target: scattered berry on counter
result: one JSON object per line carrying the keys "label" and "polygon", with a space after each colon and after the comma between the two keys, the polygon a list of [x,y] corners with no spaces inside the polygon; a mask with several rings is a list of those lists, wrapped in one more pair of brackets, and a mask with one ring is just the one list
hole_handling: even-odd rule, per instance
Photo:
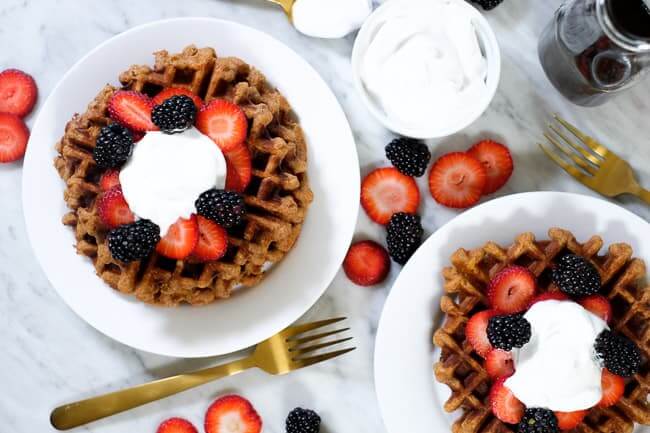
{"label": "scattered berry on counter", "polygon": [[195,204],[198,214],[214,221],[223,227],[227,229],[240,225],[246,212],[243,196],[233,191],[211,189],[202,193],[196,201]]}
{"label": "scattered berry on counter", "polygon": [[487,180],[482,194],[490,194],[496,191],[506,184],[513,172],[514,167],[512,157],[507,147],[500,143],[490,140],[484,140],[479,142],[470,148],[467,153],[478,160],[486,168]]}
{"label": "scattered berry on counter", "polygon": [[600,295],[591,295],[580,300],[579,303],[586,309],[592,313],[599,317],[606,322],[610,321],[612,317],[612,308],[610,302],[604,296]]}
{"label": "scattered berry on counter", "polygon": [[504,0],[471,0],[472,2],[477,4],[483,8],[485,10],[491,10],[495,8],[501,4]]}
{"label": "scattered berry on counter", "polygon": [[423,233],[423,229],[418,215],[402,212],[398,212],[391,217],[387,227],[387,240],[388,252],[395,262],[404,265],[409,259],[421,244]]}
{"label": "scattered berry on counter", "polygon": [[156,252],[164,256],[172,259],[181,260],[189,256],[195,248],[199,239],[199,232],[196,215],[191,215],[190,219],[179,218],[177,222],[172,225],[156,246]]}
{"label": "scattered berry on counter", "polygon": [[119,171],[110,169],[104,172],[100,178],[99,182],[100,190],[103,191],[107,191],[111,189],[116,186],[120,185],[119,175]]}
{"label": "scattered berry on counter", "polygon": [[520,312],[526,310],[535,296],[536,288],[536,283],[535,276],[526,268],[519,266],[510,266],[499,272],[490,282],[487,295],[491,306],[500,313],[510,314]]}
{"label": "scattered berry on counter", "polygon": [[203,102],[200,97],[189,90],[184,88],[176,87],[168,87],[159,92],[158,94],[153,97],[152,102],[154,106],[162,104],[166,100],[173,96],[180,95],[184,95],[190,97],[194,102],[197,112],[203,107]]}
{"label": "scattered berry on counter", "polygon": [[226,254],[228,245],[228,235],[224,228],[215,222],[199,215],[197,217],[199,237],[196,245],[191,254],[194,259],[203,262],[215,261],[220,259]]}
{"label": "scattered berry on counter", "polygon": [[157,244],[160,240],[160,228],[151,221],[143,219],[130,224],[121,226],[110,231],[108,235],[108,245],[113,257],[117,260],[127,263],[148,257],[154,250]]}
{"label": "scattered berry on counter", "polygon": [[559,429],[564,431],[571,430],[575,428],[582,423],[588,412],[588,410],[580,410],[582,411],[568,412],[554,412],[557,419]]}
{"label": "scattered berry on counter", "polygon": [[235,103],[222,99],[214,99],[202,108],[197,115],[196,122],[197,128],[204,134],[211,138],[220,148],[225,153],[244,143],[247,137],[248,129],[248,122],[245,114],[241,108]]}
{"label": "scattered berry on counter", "polygon": [[559,433],[558,421],[554,413],[548,409],[534,408],[527,408],[521,420],[518,424],[517,433]]}
{"label": "scattered berry on counter", "polygon": [[204,425],[206,433],[260,433],[262,429],[262,419],[249,401],[238,395],[229,395],[217,399],[208,409],[205,416],[205,421]]}
{"label": "scattered berry on counter", "polygon": [[602,361],[605,368],[614,374],[623,377],[630,377],[637,373],[641,364],[641,354],[636,344],[623,335],[615,333],[609,330],[605,330],[596,338],[595,349],[598,356]]}
{"label": "scattered berry on counter", "polygon": [[552,274],[553,281],[562,291],[572,296],[587,296],[597,294],[601,288],[601,278],[596,268],[588,261],[584,258],[580,256],[572,254],[568,254],[560,258]]}
{"label": "scattered berry on counter", "polygon": [[386,156],[393,165],[402,173],[408,176],[420,177],[424,174],[429,163],[431,155],[427,146],[421,141],[410,138],[401,137],[403,138],[397,138],[390,142],[386,147]]}
{"label": "scattered berry on counter", "polygon": [[153,123],[157,125],[159,129],[166,133],[176,133],[181,132],[191,127],[194,123],[197,111],[194,101],[189,97],[185,95],[175,95],[165,100],[160,104],[153,107],[151,116]]}
{"label": "scattered berry on counter", "polygon": [[465,327],[465,335],[471,346],[481,357],[486,358],[489,353],[494,349],[489,340],[487,334],[487,328],[490,319],[496,315],[496,312],[490,310],[486,310],[475,314],[475,315],[470,318]]}
{"label": "scattered berry on counter", "polygon": [[510,351],[514,348],[520,348],[531,340],[532,333],[531,324],[520,314],[515,315],[501,316],[495,316],[489,319],[487,330],[488,339],[493,347],[499,349],[506,351]]}
{"label": "scattered berry on counter", "polygon": [[601,400],[598,405],[598,407],[604,408],[613,406],[615,404],[622,398],[625,392],[625,381],[622,377],[609,372],[607,369],[603,369],[602,373],[601,384],[603,395]]}
{"label": "scattered berry on counter", "polygon": [[158,428],[156,433],[198,433],[197,429],[192,423],[187,420],[182,418],[175,417],[166,420],[160,424]]}
{"label": "scattered berry on counter", "polygon": [[124,225],[133,223],[135,221],[135,217],[124,197],[121,187],[118,185],[102,193],[97,200],[97,207],[99,218],[105,226],[111,229]]}
{"label": "scattered berry on counter", "polygon": [[18,116],[14,114],[4,113],[0,113],[0,163],[6,163],[15,161],[24,156],[29,138],[30,132],[22,119]]}
{"label": "scattered berry on counter", "polygon": [[420,192],[414,179],[401,173],[394,167],[377,168],[369,173],[363,180],[361,186],[361,204],[369,217],[374,221],[380,224],[384,225],[388,224],[393,214],[400,212],[413,213],[417,211],[420,201]]}
{"label": "scattered berry on counter", "polygon": [[108,110],[112,119],[133,131],[141,132],[158,130],[158,127],[151,121],[151,115],[153,104],[149,97],[139,92],[122,90],[118,90],[110,98],[108,104]]}
{"label": "scattered berry on counter", "polygon": [[535,303],[551,300],[562,301],[566,301],[571,299],[569,296],[559,291],[553,292],[545,292],[533,298],[528,307],[528,308],[532,307]]}
{"label": "scattered berry on counter", "polygon": [[373,241],[368,240],[352,244],[347,254],[343,263],[343,268],[348,278],[354,283],[361,286],[371,286],[381,283],[386,277],[390,269],[390,259],[388,254],[382,246]]}
{"label": "scattered berry on counter", "polygon": [[490,351],[485,359],[485,368],[489,376],[494,379],[505,377],[509,377],[513,375],[515,371],[514,363],[511,352],[506,351],[499,349],[495,349]]}
{"label": "scattered berry on counter", "polygon": [[320,416],[312,410],[300,408],[294,408],[289,414],[286,420],[286,433],[319,433],[320,430],[321,420]]}
{"label": "scattered berry on counter", "polygon": [[229,150],[223,151],[227,166],[226,187],[227,190],[243,193],[250,183],[252,178],[252,163],[251,154],[245,142],[243,142],[238,145],[231,146]]}
{"label": "scattered berry on counter", "polygon": [[496,380],[493,384],[489,394],[489,400],[492,411],[497,418],[502,421],[509,424],[517,424],[522,418],[525,411],[525,407],[504,384],[506,378],[501,378]]}
{"label": "scattered berry on counter", "polygon": [[130,156],[133,148],[133,138],[131,132],[123,126],[117,123],[113,123],[102,128],[96,142],[95,148],[93,150],[93,157],[98,166],[103,169],[118,168],[124,164]]}
{"label": "scattered berry on counter", "polygon": [[443,156],[434,163],[429,176],[429,186],[432,197],[439,203],[449,208],[466,208],[475,205],[481,199],[487,180],[486,168],[476,159],[464,152],[453,152]]}
{"label": "scattered berry on counter", "polygon": [[13,114],[19,117],[24,117],[32,111],[36,101],[38,92],[36,84],[33,78],[24,72],[16,69],[8,69],[0,72],[0,112],[4,113]]}

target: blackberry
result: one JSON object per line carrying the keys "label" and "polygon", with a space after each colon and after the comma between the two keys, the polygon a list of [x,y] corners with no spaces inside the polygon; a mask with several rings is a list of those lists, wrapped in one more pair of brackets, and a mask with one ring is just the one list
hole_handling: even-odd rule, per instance
{"label": "blackberry", "polygon": [[317,413],[311,410],[300,408],[294,408],[289,414],[286,421],[286,433],[318,433],[320,430],[321,418]]}
{"label": "blackberry", "polygon": [[490,10],[495,8],[500,5],[503,1],[504,0],[471,0],[472,2],[477,4],[483,8],[485,10]]}
{"label": "blackberry", "polygon": [[641,354],[636,344],[623,335],[617,334],[609,330],[604,330],[597,338],[595,344],[595,350],[597,355],[602,361],[606,369],[616,375],[624,377],[630,377],[638,372],[641,362]]}
{"label": "blackberry", "polygon": [[515,347],[520,348],[530,340],[532,331],[530,323],[524,318],[522,314],[514,314],[516,315],[496,316],[489,319],[487,331],[488,338],[493,347],[507,351],[511,351]]}
{"label": "blackberry", "polygon": [[152,111],[152,122],[159,127],[163,132],[171,134],[181,132],[191,127],[194,123],[196,116],[196,107],[194,101],[189,97],[185,95],[176,95],[170,97],[160,104],[155,106]]}
{"label": "blackberry", "polygon": [[152,253],[160,239],[160,227],[148,220],[142,219],[130,224],[119,227],[110,231],[108,235],[108,246],[114,259],[127,263],[146,258]]}
{"label": "blackberry", "polygon": [[579,255],[569,254],[562,257],[553,271],[553,282],[564,292],[572,296],[587,296],[597,294],[601,288],[601,278],[596,268],[588,261]]}
{"label": "blackberry", "polygon": [[240,225],[245,214],[245,204],[242,196],[235,192],[215,189],[211,189],[202,193],[196,201],[195,204],[198,214],[210,219],[227,229]]}
{"label": "blackberry", "polygon": [[526,409],[522,418],[517,427],[517,433],[555,433],[559,432],[558,420],[555,414],[551,411],[547,409],[535,408]]}
{"label": "blackberry", "polygon": [[387,227],[387,245],[389,254],[397,264],[405,264],[417,249],[419,247],[423,233],[423,229],[420,222],[420,217],[416,215],[399,212],[392,216]]}
{"label": "blackberry", "polygon": [[397,169],[402,173],[408,176],[418,177],[422,176],[425,172],[431,157],[431,155],[426,145],[421,141],[409,138],[396,138],[386,146],[386,156]]}
{"label": "blackberry", "polygon": [[95,148],[93,150],[93,157],[99,168],[105,169],[118,168],[126,162],[131,154],[133,146],[133,138],[131,132],[123,126],[114,122],[102,128],[96,142]]}

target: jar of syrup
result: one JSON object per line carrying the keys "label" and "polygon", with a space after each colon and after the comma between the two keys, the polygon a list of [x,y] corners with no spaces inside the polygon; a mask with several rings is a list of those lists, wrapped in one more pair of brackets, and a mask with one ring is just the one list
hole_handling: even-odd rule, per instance
{"label": "jar of syrup", "polygon": [[555,18],[544,31],[539,42],[539,56],[543,67],[549,79],[562,94],[571,101],[582,106],[594,106],[603,104],[613,96],[630,87],[650,71],[650,0],[568,0],[556,13]]}

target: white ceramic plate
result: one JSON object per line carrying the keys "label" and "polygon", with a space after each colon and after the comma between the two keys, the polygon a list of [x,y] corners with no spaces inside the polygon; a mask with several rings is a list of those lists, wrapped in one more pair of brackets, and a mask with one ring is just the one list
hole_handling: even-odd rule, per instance
{"label": "white ceramic plate", "polygon": [[[535,192],[512,195],[490,201],[463,213],[435,232],[419,249],[404,268],[395,283],[386,302],[379,325],[375,354],[375,383],[382,416],[389,433],[443,433],[452,431],[450,426],[459,413],[450,415],[443,411],[443,405],[450,394],[448,388],[434,380],[433,367],[439,356],[432,343],[433,332],[443,319],[439,306],[443,282],[440,270],[449,264],[449,257],[458,248],[476,248],[491,240],[504,245],[510,244],[518,233],[529,231],[542,238],[546,236],[548,229],[555,226],[571,230],[579,241],[583,241],[595,234],[602,236],[606,245],[615,242],[626,242],[632,245],[636,256],[650,262],[650,225],[639,217],[612,203],[591,197],[573,194],[552,192]],[[650,428],[636,430],[648,433]]]}
{"label": "white ceramic plate", "polygon": [[[27,230],[34,250],[51,283],[71,308],[93,327],[120,342],[145,351],[176,357],[202,357],[229,353],[256,344],[294,322],[311,307],[324,292],[339,268],[353,235],[359,204],[359,164],[352,132],[341,108],[332,92],[314,69],[294,51],[264,33],[232,22],[206,18],[184,18],[156,22],[135,28],[108,40],[78,62],[63,78],[43,106],[35,123],[24,164],[23,197]],[[192,43],[197,45],[214,47],[220,56],[238,56],[259,69],[289,100],[299,117],[308,140],[309,176],[315,199],[311,206],[299,240],[293,249],[259,286],[236,295],[230,300],[199,308],[185,307],[170,309],[148,306],[109,288],[95,274],[91,262],[75,253],[72,229],[61,224],[61,218],[67,210],[63,198],[64,185],[54,168],[55,144],[62,135],[66,123],[75,112],[84,112],[86,106],[106,83],[118,84],[118,74],[133,64],[153,64],[153,51],[164,49],[174,53]]]}

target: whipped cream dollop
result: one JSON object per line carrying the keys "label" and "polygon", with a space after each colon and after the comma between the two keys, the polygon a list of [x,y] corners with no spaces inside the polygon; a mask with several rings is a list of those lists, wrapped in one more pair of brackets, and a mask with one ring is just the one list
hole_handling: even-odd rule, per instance
{"label": "whipped cream dollop", "polygon": [[523,316],[531,323],[532,333],[531,340],[520,349],[512,350],[516,371],[505,383],[517,398],[528,407],[544,408],[556,411],[569,412],[588,409],[596,405],[602,399],[602,388],[601,384],[602,368],[595,357],[594,344],[597,337],[603,330],[608,329],[606,322],[576,303],[569,301],[548,300],[537,303]]}
{"label": "whipped cream dollop", "polygon": [[306,35],[321,38],[340,38],[359,28],[372,11],[372,0],[297,0],[294,4],[292,10],[292,20],[296,29]]}
{"label": "whipped cream dollop", "polygon": [[212,188],[224,189],[226,174],[226,162],[221,150],[212,140],[193,127],[181,133],[169,134],[158,131],[149,131],[134,147],[133,154],[120,173],[119,177],[124,196],[131,210],[140,218],[149,219],[160,227],[162,237],[166,234],[170,226],[180,218],[188,218],[195,212],[195,202],[201,193]]}
{"label": "whipped cream dollop", "polygon": [[472,18],[459,0],[392,0],[381,12],[371,28],[372,38],[362,58],[360,66],[360,77],[369,95],[383,110],[389,118],[402,125],[417,127],[438,125],[442,127],[462,121],[479,100],[486,96],[487,61],[481,50]]}

